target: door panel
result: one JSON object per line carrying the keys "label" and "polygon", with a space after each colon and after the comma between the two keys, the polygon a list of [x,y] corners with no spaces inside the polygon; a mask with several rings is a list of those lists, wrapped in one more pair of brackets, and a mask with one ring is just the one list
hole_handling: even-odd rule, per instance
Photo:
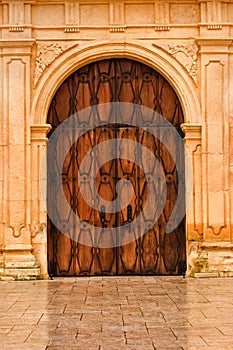
{"label": "door panel", "polygon": [[[116,169],[115,160],[111,160],[104,163],[104,159],[105,155],[103,154],[97,149],[95,160],[95,165],[98,170],[94,171],[97,173],[96,180],[96,187],[98,194],[103,200],[111,202],[116,199],[116,192],[115,179]],[[95,275],[112,275],[116,274],[116,248],[115,247],[111,248],[95,248]],[[97,202],[98,211],[95,211],[95,225],[102,228],[107,229],[107,228],[111,229],[116,223],[116,213],[108,213],[105,209],[105,207],[103,207]],[[107,127],[103,126],[96,129],[95,134],[95,145],[97,145],[110,140],[114,138],[114,129],[111,127]],[[105,242],[111,246],[115,239],[109,230],[107,233],[103,233]],[[113,150],[109,149],[110,153]],[[103,212],[104,216],[101,216]],[[102,162],[104,164],[101,166]],[[102,234],[100,238],[102,238]]]}
{"label": "door panel", "polygon": [[[130,127],[119,127],[117,131],[117,138],[120,139],[118,151],[117,168],[117,178],[126,182],[122,187],[122,190],[119,194],[121,203],[128,203],[118,214],[118,235],[119,239],[118,258],[118,274],[140,274],[139,244],[138,234],[130,225],[124,226],[134,220],[135,220],[139,213],[138,182],[137,183],[138,171],[138,165],[136,164],[137,138],[137,129]],[[125,243],[129,242],[132,234],[136,240],[127,244]],[[125,141],[133,141],[133,144]]]}
{"label": "door panel", "polygon": [[[58,174],[57,164],[64,156],[62,149],[69,145],[70,149],[65,158],[62,174],[65,197],[70,205],[69,209],[60,210],[55,219],[64,227],[65,236],[48,220],[48,252],[49,272],[57,276],[88,275],[159,274],[183,274],[186,268],[185,251],[185,220],[170,234],[165,233],[167,223],[177,201],[178,179],[175,163],[178,161],[184,175],[184,149],[176,145],[168,133],[162,132],[160,141],[152,135],[153,130],[149,124],[147,129],[127,126],[127,121],[134,122],[140,119],[137,110],[129,107],[127,113],[118,116],[120,125],[104,125],[93,130],[86,132],[75,141],[82,130],[64,131],[59,134],[62,146],[51,150],[55,161],[48,165],[48,196],[56,195],[58,190],[53,180]],[[178,99],[172,87],[158,72],[138,62],[126,59],[111,59],[92,63],[75,72],[63,82],[53,98],[48,114],[47,122],[52,125],[51,135],[56,127],[74,113],[90,106],[111,102],[129,102],[152,108],[151,119],[153,121],[155,111],[167,118],[180,133],[180,125],[183,121],[183,113]],[[117,239],[120,244],[119,248],[95,248],[78,243],[82,236],[82,242],[93,243],[98,246],[96,231],[95,227],[106,228],[117,227]],[[117,138],[121,140],[117,149],[117,158],[100,165],[104,155],[97,150],[94,157],[89,157],[89,161],[82,162],[87,153],[100,143]],[[129,203],[116,213],[105,213],[103,218],[103,209],[94,192],[95,184],[98,195],[107,201],[114,201],[118,195],[122,206],[131,195]],[[167,193],[163,210],[155,224],[151,224],[162,202],[162,181],[158,170],[160,166],[166,180]],[[137,147],[126,145],[125,140],[135,141],[149,150],[158,161],[152,160],[147,153],[139,154]],[[72,210],[83,221],[81,229],[76,232],[74,223],[70,223]],[[125,226],[143,212],[140,225],[131,233],[131,225]],[[99,121],[108,122],[111,111],[107,106],[104,115],[99,115]],[[130,233],[136,238],[133,242],[127,244]],[[172,158],[165,144],[175,150]],[[116,240],[110,234],[106,235],[109,242]],[[117,183],[123,179],[125,184],[119,189]],[[180,210],[184,211],[185,201],[183,192],[183,200]],[[142,228],[146,224],[147,232],[143,235]],[[87,126],[92,115],[90,114],[85,122]],[[63,209],[63,204],[59,202],[57,209]],[[146,207],[149,192],[151,201]],[[88,232],[87,223],[93,228]],[[94,203],[97,209],[93,209],[90,203]],[[184,189],[184,176],[181,180]],[[82,195],[82,190],[85,194],[85,200]],[[74,228],[68,231],[67,226]],[[139,160],[140,166],[136,165]]]}

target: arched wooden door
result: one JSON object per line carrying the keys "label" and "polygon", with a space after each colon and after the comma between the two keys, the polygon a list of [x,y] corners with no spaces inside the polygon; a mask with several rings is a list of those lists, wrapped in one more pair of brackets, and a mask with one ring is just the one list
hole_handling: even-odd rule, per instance
{"label": "arched wooden door", "polygon": [[[58,276],[91,275],[157,274],[168,275],[184,274],[186,269],[185,234],[185,219],[173,232],[166,234],[165,229],[177,198],[178,177],[176,167],[166,147],[148,131],[142,129],[122,124],[98,127],[83,134],[71,148],[65,159],[63,170],[63,189],[71,209],[83,220],[84,224],[82,231],[78,235],[90,235],[85,230],[85,221],[95,227],[118,227],[121,233],[119,247],[109,248],[95,248],[78,243],[78,238],[72,240],[70,234],[65,235],[58,230],[48,218],[48,257],[49,273]],[[74,113],[93,105],[111,102],[127,102],[142,105],[156,111],[169,120],[180,133],[180,126],[183,122],[183,114],[177,95],[164,77],[151,68],[143,64],[132,60],[116,58],[94,62],[80,69],[67,78],[58,89],[52,101],[48,114],[47,122],[52,125],[51,135],[58,125]],[[153,171],[153,163],[147,170],[140,168],[133,162],[126,160],[123,153],[127,150],[119,148],[118,158],[104,164],[98,173],[96,181],[99,195],[110,202],[116,198],[116,184],[119,179],[127,179],[132,183],[134,191],[132,202],[123,210],[113,214],[91,208],[84,200],[77,185],[77,176],[80,164],[87,152],[100,143],[114,138],[129,139],[140,143],[149,149],[158,159],[166,177],[167,195],[163,211],[155,225],[149,228],[147,233],[140,237],[138,232],[134,232],[135,240],[129,244],[124,244],[128,234],[124,227],[130,220],[134,220],[142,211],[146,202],[149,190],[154,196],[154,201],[150,205],[150,210],[156,212],[156,203],[159,199],[158,184],[146,182],[146,175]],[[53,177],[56,172],[56,161],[60,156],[58,150],[54,156],[54,167],[49,166],[48,179],[48,198],[56,192],[53,182]],[[69,212],[64,212],[56,219],[66,223],[69,219]],[[62,135],[64,144],[73,144],[70,135]],[[175,150],[182,153],[181,160],[181,167],[184,171],[183,148]],[[92,196],[91,187],[86,184],[86,191]],[[100,160],[102,154],[96,155],[95,163]],[[185,196],[183,192],[183,202],[185,206]],[[125,187],[122,195],[128,191]],[[165,140],[172,143],[174,140]]]}

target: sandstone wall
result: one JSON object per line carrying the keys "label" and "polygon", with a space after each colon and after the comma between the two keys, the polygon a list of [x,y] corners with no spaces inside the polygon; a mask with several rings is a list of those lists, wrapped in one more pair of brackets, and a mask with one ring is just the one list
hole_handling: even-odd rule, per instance
{"label": "sandstone wall", "polygon": [[233,275],[233,88],[233,0],[182,0],[141,1],[137,0],[113,1],[98,0],[88,1],[32,0],[17,1],[13,0],[0,0],[0,75],[2,79],[0,87],[0,276],[13,276],[17,278],[32,278],[47,277],[46,236],[46,213],[41,200],[39,183],[41,158],[46,144],[46,135],[50,127],[46,122],[47,111],[53,95],[63,80],[82,65],[104,57],[126,57],[139,60],[153,67],[164,75],[177,92],[184,110],[185,120],[183,129],[193,168],[193,195],[187,215],[187,232],[188,276]]}

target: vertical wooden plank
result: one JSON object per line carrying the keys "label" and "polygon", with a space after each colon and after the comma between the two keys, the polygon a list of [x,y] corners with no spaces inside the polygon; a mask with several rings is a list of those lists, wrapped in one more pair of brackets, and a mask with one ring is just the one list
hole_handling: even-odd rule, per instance
{"label": "vertical wooden plank", "polygon": [[[159,199],[160,187],[159,189],[160,184],[158,180],[158,176],[156,173],[156,167],[157,165],[155,157],[158,156],[158,143],[153,135],[151,134],[152,130],[148,131],[141,129],[140,132],[140,142],[145,148],[151,152],[152,157],[142,153],[142,157],[141,161],[142,167],[142,174],[139,180],[139,196],[141,205],[139,210],[144,212],[142,219],[142,224],[147,230],[147,232],[141,236],[140,244],[141,246],[141,272],[144,274],[151,274],[158,273],[160,268],[159,245],[159,236],[158,221],[153,226],[152,222],[156,214]],[[150,193],[150,199],[149,201],[148,193]],[[147,206],[148,210],[145,210],[145,206]]]}
{"label": "vertical wooden plank", "polygon": [[[109,230],[114,227],[116,220],[116,214],[105,212],[105,217],[101,219],[101,208],[104,212],[106,208],[102,208],[98,202],[98,210],[95,211],[95,226],[103,229],[100,237],[96,237],[97,248],[95,250],[95,257],[94,264],[95,274],[100,275],[111,275],[116,274],[116,249],[114,246],[115,238]],[[93,75],[95,98],[96,103],[100,105],[114,101],[115,91],[115,59],[96,62],[93,67]],[[109,161],[102,165],[101,166],[102,156],[105,157],[105,154],[101,154],[101,152],[97,152],[95,161],[96,173],[96,185],[99,196],[106,201],[112,201],[116,198],[115,187],[115,177],[116,173],[115,166],[115,160]],[[95,145],[99,145],[103,142],[108,141],[114,138],[114,130],[111,125],[107,124],[107,125],[96,129],[95,136]],[[111,108],[102,106],[98,121],[108,123],[111,113]],[[109,246],[113,245],[113,248],[102,248],[100,243],[104,241]]]}
{"label": "vertical wooden plank", "polygon": [[[123,203],[132,196],[132,198],[126,207],[121,210],[118,215],[118,237],[119,241],[118,256],[118,274],[140,274],[140,267],[138,231],[133,230],[130,222],[135,220],[138,214],[138,198],[137,179],[138,167],[136,163],[130,159],[135,159],[137,146],[136,145],[137,139],[136,128],[128,127],[119,128],[118,136],[121,140],[118,151],[117,168],[117,175],[118,179],[127,181],[119,194],[121,203]],[[134,148],[127,140],[136,142]],[[132,193],[130,184],[132,185],[133,193]],[[134,236],[134,241],[130,238]]]}
{"label": "vertical wooden plank", "polygon": [[[74,147],[72,147],[73,139],[72,130],[59,130],[57,145],[48,145],[48,203],[51,207],[49,211],[53,210],[53,216],[56,220],[53,224],[49,220],[48,224],[51,231],[51,236],[48,240],[48,252],[50,272],[57,275],[68,275],[72,276],[75,272],[73,264],[73,235],[71,218],[72,206],[66,210],[65,210],[62,202],[57,198],[59,189],[57,186],[57,178],[62,174],[62,189],[69,204],[73,202],[73,184],[72,180],[73,176],[72,162],[72,158],[74,154]],[[52,103],[48,115],[48,120],[52,127],[51,135],[55,128],[69,116],[70,112],[69,104],[66,102],[70,100],[70,91],[71,79],[63,83]],[[62,159],[65,159],[62,170],[58,168],[58,164],[60,164]],[[56,222],[59,223],[59,227],[62,227],[62,232],[56,228]],[[69,150],[67,155],[64,154],[64,150],[68,148]],[[55,206],[53,200],[49,199],[55,197]]]}
{"label": "vertical wooden plank", "polygon": [[[95,243],[100,246],[96,249],[95,264],[95,274],[100,275],[116,275],[116,249],[114,245],[115,239],[110,230],[112,228],[116,225],[116,213],[109,213],[105,207],[99,202],[98,205],[98,210],[95,211],[95,225],[99,228],[104,229],[100,236],[95,238],[99,240]],[[108,161],[101,165],[105,158],[105,154],[101,154],[101,152],[97,152],[96,163],[97,170],[96,185],[97,191],[100,198],[106,201],[111,202],[116,199],[116,189],[115,185],[116,179],[116,160],[114,159]],[[104,142],[113,139],[115,132],[111,125],[97,128],[96,131],[96,144],[99,145]],[[110,247],[108,248],[100,248],[103,242]]]}

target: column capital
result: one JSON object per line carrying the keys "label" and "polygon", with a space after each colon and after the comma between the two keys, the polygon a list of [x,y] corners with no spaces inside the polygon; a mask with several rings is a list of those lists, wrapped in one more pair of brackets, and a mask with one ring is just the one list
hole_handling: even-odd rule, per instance
{"label": "column capital", "polygon": [[36,125],[32,125],[31,128],[31,141],[47,141],[47,135],[48,133],[51,129],[52,128],[50,124],[40,124]]}
{"label": "column capital", "polygon": [[185,135],[185,139],[201,139],[202,127],[202,125],[201,124],[197,124],[183,123],[182,125],[181,123],[181,128]]}
{"label": "column capital", "polygon": [[233,41],[233,40],[232,40],[225,38],[200,38],[202,39],[197,39],[196,42],[200,49],[199,53],[212,53],[216,54],[216,52],[219,53],[228,53],[228,51],[231,44],[232,46]]}

